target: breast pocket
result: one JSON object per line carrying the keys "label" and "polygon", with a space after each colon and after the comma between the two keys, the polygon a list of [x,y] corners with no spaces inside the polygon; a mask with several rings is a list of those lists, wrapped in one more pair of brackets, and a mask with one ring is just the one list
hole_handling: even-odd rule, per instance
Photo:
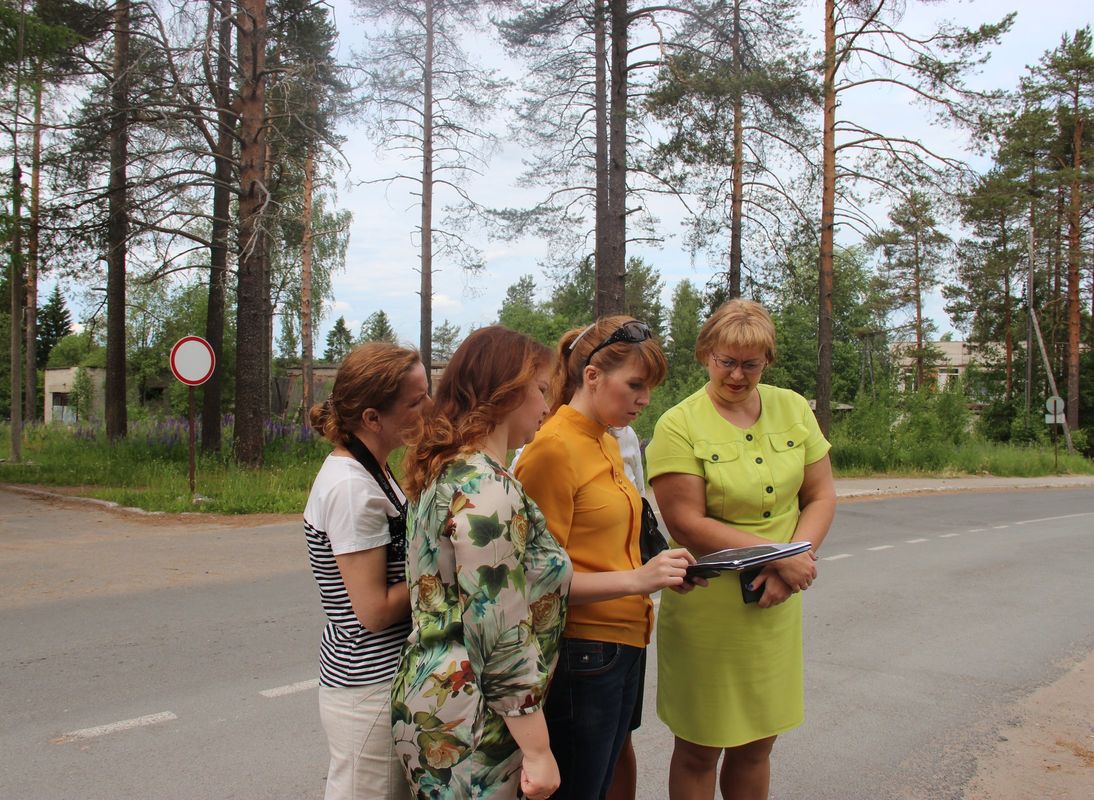
{"label": "breast pocket", "polygon": [[772,455],[772,470],[776,481],[784,491],[791,490],[795,493],[800,485],[804,473],[805,459],[805,442],[808,432],[804,425],[797,423],[783,431],[767,434],[768,445]]}
{"label": "breast pocket", "polygon": [[705,476],[706,514],[722,519],[730,519],[728,512],[732,487],[741,480],[737,470],[740,456],[740,444],[736,442],[726,442],[698,441],[693,446],[693,455],[702,463]]}

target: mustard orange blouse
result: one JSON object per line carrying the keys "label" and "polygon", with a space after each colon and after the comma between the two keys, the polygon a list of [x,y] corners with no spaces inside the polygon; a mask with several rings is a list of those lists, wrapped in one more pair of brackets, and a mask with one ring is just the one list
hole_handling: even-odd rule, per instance
{"label": "mustard orange blouse", "polygon": [[[606,428],[565,404],[546,421],[531,443],[523,449],[514,471],[529,496],[539,505],[552,535],[567,551],[575,572],[597,572],[631,570],[641,566],[639,543],[642,498],[625,473],[618,443]],[[564,636],[575,638],[619,643],[642,648],[648,644],[653,621],[652,601],[644,595],[633,595],[569,608]]]}

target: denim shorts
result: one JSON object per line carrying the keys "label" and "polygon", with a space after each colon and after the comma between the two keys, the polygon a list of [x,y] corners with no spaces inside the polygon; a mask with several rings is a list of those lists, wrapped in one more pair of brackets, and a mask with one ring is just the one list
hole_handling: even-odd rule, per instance
{"label": "denim shorts", "polygon": [[561,640],[558,664],[548,692],[544,709],[553,752],[561,774],[561,785],[552,800],[602,800],[606,795],[623,742],[630,729],[641,682],[640,658],[644,649],[617,643],[587,640],[565,637]]}

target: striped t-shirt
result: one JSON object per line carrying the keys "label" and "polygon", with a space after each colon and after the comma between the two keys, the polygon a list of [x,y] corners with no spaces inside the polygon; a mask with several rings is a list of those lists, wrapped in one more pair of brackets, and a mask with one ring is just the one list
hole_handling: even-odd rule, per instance
{"label": "striped t-shirt", "polygon": [[[402,646],[412,628],[409,617],[376,634],[365,629],[356,617],[335,559],[336,555],[383,547],[388,549],[387,585],[405,580],[405,546],[402,541],[392,547],[388,518],[398,516],[398,511],[369,472],[352,457],[331,455],[327,457],[314,482],[304,512],[304,524],[311,564],[328,622],[323,632],[320,655],[320,685],[330,687],[355,687],[389,680],[397,669]],[[392,484],[400,499],[402,493]]]}

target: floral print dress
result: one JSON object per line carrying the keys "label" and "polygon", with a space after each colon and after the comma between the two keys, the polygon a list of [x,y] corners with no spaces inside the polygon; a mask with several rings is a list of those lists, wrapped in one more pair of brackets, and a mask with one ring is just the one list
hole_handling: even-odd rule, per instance
{"label": "floral print dress", "polygon": [[540,711],[556,661],[572,573],[570,559],[549,533],[541,512],[510,473],[480,451],[454,459],[411,507],[407,538],[407,577],[410,588],[413,626],[393,685],[391,709],[395,748],[414,790],[420,798],[517,798],[523,757],[503,718]]}

